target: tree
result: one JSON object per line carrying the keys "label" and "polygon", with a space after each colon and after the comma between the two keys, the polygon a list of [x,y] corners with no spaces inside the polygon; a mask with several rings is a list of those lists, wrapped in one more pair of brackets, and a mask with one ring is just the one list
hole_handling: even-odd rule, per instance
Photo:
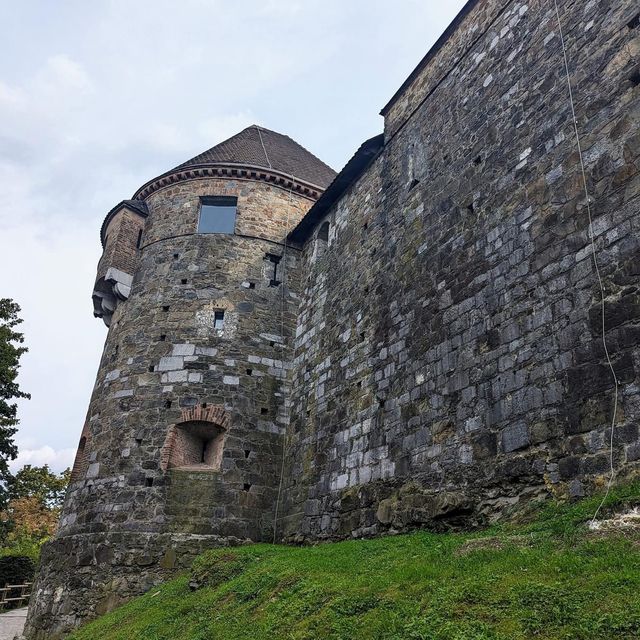
{"label": "tree", "polygon": [[26,465],[7,481],[8,502],[5,509],[0,510],[0,550],[28,552],[27,555],[35,557],[41,544],[54,534],[71,472],[69,468],[60,474],[53,473],[46,464],[40,468]]}
{"label": "tree", "polygon": [[36,498],[44,508],[51,510],[59,509],[62,505],[69,480],[71,471],[67,469],[59,475],[52,472],[47,465],[41,467],[26,465],[7,481],[8,496],[11,501],[23,498]]}
{"label": "tree", "polygon": [[29,394],[21,391],[16,380],[18,373],[20,357],[28,350],[23,346],[24,338],[23,334],[15,331],[15,327],[23,321],[18,316],[20,309],[19,305],[7,298],[1,298],[0,303],[0,508],[6,507],[7,497],[6,483],[10,476],[8,462],[17,458],[17,448],[13,440],[18,422],[17,415],[17,405],[13,400],[21,398],[30,398]]}
{"label": "tree", "polygon": [[49,509],[35,496],[28,496],[10,500],[7,509],[0,513],[0,520],[8,525],[9,530],[6,536],[5,545],[10,546],[17,542],[23,542],[27,539],[37,543],[43,542],[54,534],[59,516],[59,509]]}

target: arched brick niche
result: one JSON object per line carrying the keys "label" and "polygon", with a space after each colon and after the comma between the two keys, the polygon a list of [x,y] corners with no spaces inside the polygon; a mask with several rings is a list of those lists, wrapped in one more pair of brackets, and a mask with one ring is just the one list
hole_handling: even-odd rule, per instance
{"label": "arched brick niche", "polygon": [[70,482],[74,482],[83,479],[86,473],[88,466],[88,458],[89,454],[88,447],[88,440],[89,432],[86,424],[82,432],[72,469],[70,478]]}
{"label": "arched brick niche", "polygon": [[216,405],[212,406],[201,405],[193,408],[182,410],[181,421],[169,427],[164,445],[161,454],[161,465],[163,470],[174,468],[182,468],[191,470],[214,471],[220,471],[225,439],[230,420],[228,415],[224,408]]}

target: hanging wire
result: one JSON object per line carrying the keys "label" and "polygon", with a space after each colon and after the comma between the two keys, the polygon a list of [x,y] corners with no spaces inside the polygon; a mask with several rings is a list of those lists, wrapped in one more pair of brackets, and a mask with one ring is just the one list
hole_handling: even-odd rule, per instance
{"label": "hanging wire", "polygon": [[272,169],[272,165],[269,158],[263,139],[261,132],[261,129],[256,125],[254,125],[259,135],[260,142],[262,146],[262,147],[269,169]]}
{"label": "hanging wire", "polygon": [[609,448],[609,455],[610,473],[605,493],[590,522],[594,523],[609,494],[615,476],[614,455],[614,434],[617,412],[619,392],[619,383],[607,345],[605,323],[605,291],[597,256],[590,197],[587,180],[576,113],[567,52],[559,9],[557,0],[553,0],[555,8],[563,54],[567,82],[572,116],[585,194],[593,261],[601,296],[601,338],[607,363],[614,382],[614,403],[611,421],[611,430]]}
{"label": "hanging wire", "polygon": [[290,184],[286,220],[282,261],[282,285],[281,308],[281,361],[283,370],[284,380],[282,387],[282,398],[283,402],[285,430],[282,440],[281,463],[280,474],[275,508],[273,530],[273,543],[277,543],[277,532],[280,502],[281,501],[288,434],[289,418],[287,391],[287,382],[286,378],[287,374],[285,364],[285,322],[287,289],[288,285],[287,278],[287,252],[288,244],[287,240],[289,231],[290,215],[292,204],[292,191],[295,179],[292,174]]}

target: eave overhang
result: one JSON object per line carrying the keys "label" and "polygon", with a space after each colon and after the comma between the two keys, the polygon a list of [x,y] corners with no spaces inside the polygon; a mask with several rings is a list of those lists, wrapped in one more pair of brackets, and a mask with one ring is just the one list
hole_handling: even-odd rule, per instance
{"label": "eave overhang", "polygon": [[287,241],[293,244],[300,245],[310,236],[314,228],[322,219],[328,211],[345,192],[365,171],[370,164],[378,157],[384,146],[384,134],[379,134],[363,143],[346,165],[338,174],[325,191],[293,230],[288,234]]}

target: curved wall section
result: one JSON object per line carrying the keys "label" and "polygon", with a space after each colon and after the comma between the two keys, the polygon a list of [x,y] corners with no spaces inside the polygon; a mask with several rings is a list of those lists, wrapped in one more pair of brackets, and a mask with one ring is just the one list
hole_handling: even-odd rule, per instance
{"label": "curved wall section", "polygon": [[[297,308],[298,252],[279,243],[310,206],[310,200],[265,183],[235,180],[202,179],[175,184],[151,194],[147,203],[149,215],[129,299],[114,312],[92,398],[76,471],[66,499],[57,538],[46,548],[27,629],[30,638],[51,638],[149,588],[168,571],[184,565],[203,547],[271,539],[283,433],[286,425],[287,365],[286,339],[291,335]],[[236,234],[197,234],[200,196],[237,196]]]}
{"label": "curved wall section", "polygon": [[200,198],[210,196],[234,196],[238,198],[238,209],[236,223],[236,234],[261,238],[281,243],[287,231],[298,222],[314,201],[297,195],[293,189],[281,188],[264,182],[235,179],[200,178],[173,184],[151,194],[146,201],[151,214],[145,230],[143,247],[160,240],[185,235],[195,234],[197,230]]}

